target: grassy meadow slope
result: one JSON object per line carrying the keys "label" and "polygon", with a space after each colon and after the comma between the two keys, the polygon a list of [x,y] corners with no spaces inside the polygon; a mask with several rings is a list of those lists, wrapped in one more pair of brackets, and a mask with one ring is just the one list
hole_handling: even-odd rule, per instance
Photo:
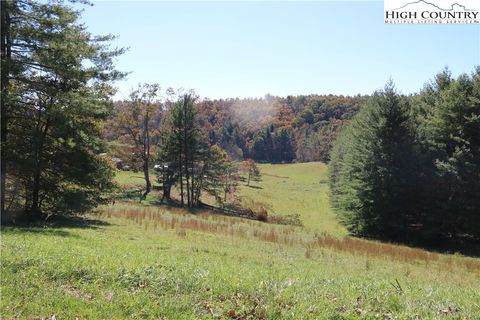
{"label": "grassy meadow slope", "polygon": [[299,214],[304,225],[308,229],[328,233],[334,235],[345,235],[346,231],[344,227],[340,225],[330,206],[328,195],[329,190],[327,172],[328,168],[325,164],[317,162],[312,162],[308,163],[288,164],[261,164],[259,167],[262,173],[262,179],[259,183],[251,182],[251,187],[247,187],[244,183],[240,185],[240,196],[267,204],[269,210],[276,214],[282,215],[289,214]]}
{"label": "grassy meadow slope", "polygon": [[[144,202],[119,202],[114,206],[104,207],[89,216],[89,221],[73,221],[48,227],[2,228],[1,300],[0,305],[2,319],[37,319],[54,315],[59,319],[255,319],[480,319],[480,260],[454,255],[443,255],[422,250],[345,237],[328,206],[328,191],[325,182],[326,167],[320,164],[293,164],[289,165],[262,165],[263,180],[257,188],[241,187],[240,194],[269,204],[275,214],[299,213],[306,227],[274,225],[255,221],[209,214],[201,211],[192,214],[178,208],[152,206],[153,200]],[[129,173],[121,173],[119,179],[131,184]]]}
{"label": "grassy meadow slope", "polygon": [[[339,236],[346,235],[346,229],[340,225],[329,203],[329,192],[327,172],[328,168],[324,163],[316,162],[288,164],[258,164],[262,174],[261,182],[252,181],[248,187],[245,182],[240,182],[237,191],[242,203],[248,207],[253,203],[266,206],[270,214],[279,215],[285,215],[298,214],[302,222],[307,229]],[[118,171],[116,178],[117,183],[126,190],[139,190],[144,188],[143,172]],[[157,192],[153,191],[143,203],[154,204],[159,197]],[[155,174],[152,170],[151,174],[153,185],[156,187]],[[204,197],[206,202],[214,204],[209,197]]]}

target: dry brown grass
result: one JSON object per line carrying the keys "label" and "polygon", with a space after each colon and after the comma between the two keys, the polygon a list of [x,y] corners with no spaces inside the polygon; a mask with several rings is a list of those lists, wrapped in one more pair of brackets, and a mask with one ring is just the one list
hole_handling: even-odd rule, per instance
{"label": "dry brown grass", "polygon": [[348,237],[338,238],[326,234],[318,235],[310,235],[298,232],[296,227],[278,227],[265,225],[251,220],[209,214],[205,212],[200,212],[196,214],[191,214],[180,208],[170,207],[166,209],[154,209],[146,208],[106,209],[102,211],[102,217],[118,217],[125,218],[142,226],[146,229],[151,228],[155,230],[159,228],[166,230],[174,230],[179,237],[186,237],[187,233],[185,229],[202,232],[244,238],[255,238],[263,241],[290,246],[299,246],[306,248],[305,257],[311,259],[313,249],[324,248],[356,255],[363,255],[369,257],[382,257],[408,263],[423,263],[427,265],[431,263],[441,264],[443,268],[451,270],[455,267],[460,267],[470,272],[480,273],[480,261],[469,258],[451,257],[420,249]]}
{"label": "dry brown grass", "polygon": [[304,255],[306,259],[311,259],[312,257],[312,250],[309,248],[307,248]]}

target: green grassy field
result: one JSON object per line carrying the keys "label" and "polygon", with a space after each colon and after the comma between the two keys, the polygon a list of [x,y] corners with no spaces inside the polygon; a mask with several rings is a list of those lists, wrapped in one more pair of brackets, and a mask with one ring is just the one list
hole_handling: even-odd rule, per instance
{"label": "green grassy field", "polygon": [[247,187],[244,183],[240,185],[239,194],[244,197],[267,204],[269,209],[275,214],[283,215],[290,214],[299,214],[304,225],[307,229],[325,232],[335,235],[346,235],[346,231],[344,227],[340,225],[329,204],[329,191],[327,173],[327,166],[322,163],[310,162],[312,163],[284,164],[265,164],[259,165],[262,175],[262,180],[258,183],[252,182],[251,187]]}
{"label": "green grassy field", "polygon": [[[248,187],[245,182],[240,182],[238,188],[238,194],[247,207],[251,200],[263,204],[267,207],[270,214],[279,215],[299,214],[304,225],[307,229],[339,236],[346,235],[346,229],[340,225],[329,204],[327,166],[322,163],[313,162],[309,163],[287,164],[259,164],[262,175],[261,182],[252,181]],[[116,178],[117,183],[127,190],[138,190],[144,187],[143,173],[119,171]],[[159,197],[158,193],[152,192],[143,203],[153,204]],[[152,170],[151,174],[153,185],[158,185],[155,181],[155,174]],[[214,204],[207,196],[205,201]]]}
{"label": "green grassy field", "polygon": [[[1,294],[0,307],[2,319],[39,319],[55,315],[56,319],[344,319],[480,319],[480,260],[453,255],[442,255],[421,250],[344,237],[345,230],[338,225],[327,203],[326,166],[313,164],[263,165],[264,180],[256,188],[241,187],[240,194],[269,204],[276,214],[299,213],[306,227],[283,226],[198,212],[191,214],[177,208],[152,206],[150,202],[130,202],[102,208],[88,217],[91,221],[70,222],[56,227],[2,228],[1,251]],[[119,181],[132,182],[127,173],[120,173]]]}

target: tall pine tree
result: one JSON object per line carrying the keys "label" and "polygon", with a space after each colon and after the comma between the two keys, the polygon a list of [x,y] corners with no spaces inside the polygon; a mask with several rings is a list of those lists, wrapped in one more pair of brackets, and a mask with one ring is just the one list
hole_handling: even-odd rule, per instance
{"label": "tall pine tree", "polygon": [[2,210],[22,208],[36,216],[55,213],[83,212],[102,201],[102,195],[112,188],[113,171],[107,160],[98,154],[102,147],[100,138],[102,126],[101,122],[106,116],[111,103],[110,96],[114,93],[110,83],[124,75],[114,69],[113,61],[123,50],[110,50],[108,46],[111,36],[99,37],[92,36],[79,21],[80,12],[56,1],[15,0],[2,2],[2,146]]}
{"label": "tall pine tree", "polygon": [[422,189],[424,202],[423,207],[425,219],[423,223],[428,234],[446,237],[450,237],[465,234],[480,236],[480,179],[480,67],[477,67],[471,76],[464,74],[453,80],[451,73],[447,70],[437,75],[434,82],[426,86],[418,99],[419,105],[417,109],[418,123],[417,141],[421,146],[424,155],[422,165],[423,171],[427,178]]}
{"label": "tall pine tree", "polygon": [[413,148],[413,138],[411,132],[409,117],[409,106],[406,100],[395,92],[393,85],[389,82],[383,91],[376,92],[369,100],[338,139],[332,152],[331,175],[332,202],[334,207],[340,214],[348,229],[354,234],[398,239],[404,237],[410,221],[414,206],[412,194],[414,181],[412,168]]}

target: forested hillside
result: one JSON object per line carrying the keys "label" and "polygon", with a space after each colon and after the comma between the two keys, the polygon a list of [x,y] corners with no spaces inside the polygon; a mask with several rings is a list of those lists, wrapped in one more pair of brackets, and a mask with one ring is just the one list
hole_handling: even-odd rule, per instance
{"label": "forested hillside", "polygon": [[[202,100],[196,103],[197,121],[205,139],[211,145],[217,144],[225,150],[231,158],[238,160],[250,158],[260,162],[269,162],[273,163],[288,162],[328,161],[333,142],[340,131],[357,112],[361,104],[367,100],[368,96],[353,96],[317,95],[277,97],[268,95],[263,98],[239,99]],[[132,152],[129,146],[124,144],[126,140],[125,133],[119,132],[117,124],[125,118],[125,114],[133,101],[115,101],[115,106],[109,121],[105,126],[106,130],[105,138],[111,145],[110,153],[135,167],[134,160],[130,156]],[[157,127],[168,126],[165,116],[168,112],[170,104],[167,100],[156,102],[160,105],[150,117],[149,124]],[[152,145],[158,144],[160,140],[160,130],[152,136]]]}

